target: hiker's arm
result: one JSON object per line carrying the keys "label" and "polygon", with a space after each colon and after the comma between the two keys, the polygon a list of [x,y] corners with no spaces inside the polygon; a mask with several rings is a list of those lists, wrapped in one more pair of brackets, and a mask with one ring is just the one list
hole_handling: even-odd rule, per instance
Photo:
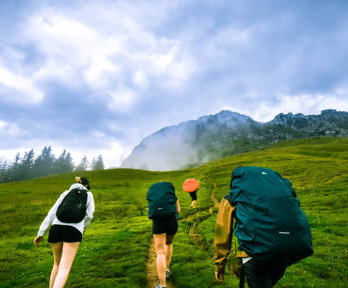
{"label": "hiker's arm", "polygon": [[64,198],[67,192],[67,191],[63,193],[62,193],[56,202],[52,207],[48,213],[46,217],[42,223],[39,229],[38,236],[43,236],[46,232],[56,216],[56,212],[60,204]]}
{"label": "hiker's arm", "polygon": [[176,200],[176,209],[178,214],[180,214],[181,210],[180,207],[179,200]]}
{"label": "hiker's arm", "polygon": [[218,281],[218,276],[223,274],[225,269],[226,261],[231,249],[231,243],[233,231],[233,218],[232,214],[236,207],[232,207],[228,201],[224,198],[220,201],[220,205],[217,217],[215,228],[214,244],[215,248],[215,252],[214,259],[216,267],[216,277]]}
{"label": "hiker's arm", "polygon": [[88,195],[88,204],[86,212],[86,215],[84,219],[84,229],[86,229],[89,225],[93,218],[93,215],[95,211],[95,207],[94,200],[92,193],[89,192]]}

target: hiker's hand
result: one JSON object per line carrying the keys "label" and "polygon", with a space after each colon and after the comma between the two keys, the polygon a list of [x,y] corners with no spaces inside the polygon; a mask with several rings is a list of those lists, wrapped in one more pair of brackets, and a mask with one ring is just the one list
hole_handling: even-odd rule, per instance
{"label": "hiker's hand", "polygon": [[34,240],[34,244],[35,246],[39,246],[39,243],[43,240],[43,236],[37,236]]}
{"label": "hiker's hand", "polygon": [[218,282],[223,283],[224,283],[224,273],[219,272],[215,272],[215,277]]}

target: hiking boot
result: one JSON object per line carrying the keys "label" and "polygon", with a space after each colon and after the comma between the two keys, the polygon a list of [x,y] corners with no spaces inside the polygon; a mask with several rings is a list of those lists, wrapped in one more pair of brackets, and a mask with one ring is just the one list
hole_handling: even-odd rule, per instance
{"label": "hiking boot", "polygon": [[168,280],[170,276],[170,272],[169,269],[167,270],[166,271],[166,277]]}

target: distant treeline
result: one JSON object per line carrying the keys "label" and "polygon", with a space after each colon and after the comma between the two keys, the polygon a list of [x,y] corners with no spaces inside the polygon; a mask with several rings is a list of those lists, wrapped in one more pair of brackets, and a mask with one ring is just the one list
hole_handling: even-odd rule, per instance
{"label": "distant treeline", "polygon": [[57,159],[52,152],[51,146],[43,148],[41,155],[35,158],[33,149],[25,153],[22,158],[18,152],[13,162],[9,164],[0,160],[0,183],[24,180],[45,176],[67,172],[78,171],[84,171],[89,169],[94,170],[104,170],[104,165],[102,156],[100,155],[96,160],[94,157],[90,165],[86,156],[83,157],[80,163],[75,167],[70,153],[64,150],[60,156]]}

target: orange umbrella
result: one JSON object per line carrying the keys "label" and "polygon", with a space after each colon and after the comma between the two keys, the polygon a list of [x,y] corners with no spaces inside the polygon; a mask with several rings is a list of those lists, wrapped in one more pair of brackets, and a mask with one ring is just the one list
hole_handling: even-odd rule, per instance
{"label": "orange umbrella", "polygon": [[186,180],[185,180],[183,184],[182,183],[182,187],[185,192],[190,192],[188,193],[196,191],[199,187],[199,181],[193,178],[191,178]]}

